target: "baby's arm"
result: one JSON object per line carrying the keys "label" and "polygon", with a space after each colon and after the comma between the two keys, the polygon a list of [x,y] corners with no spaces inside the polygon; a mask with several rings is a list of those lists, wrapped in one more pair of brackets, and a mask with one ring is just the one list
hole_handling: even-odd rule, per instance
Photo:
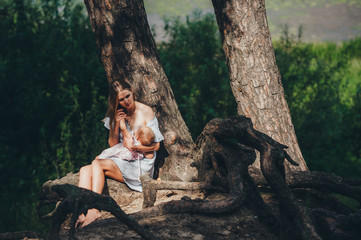
{"label": "baby's arm", "polygon": [[133,139],[131,134],[128,130],[125,123],[125,119],[121,119],[123,120],[120,120],[120,129],[122,133],[123,137],[123,142],[133,142]]}

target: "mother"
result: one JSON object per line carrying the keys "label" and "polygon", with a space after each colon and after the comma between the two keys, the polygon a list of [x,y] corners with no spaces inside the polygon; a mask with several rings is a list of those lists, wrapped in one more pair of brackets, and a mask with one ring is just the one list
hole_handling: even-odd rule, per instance
{"label": "mother", "polygon": [[[115,80],[109,87],[108,110],[104,126],[109,129],[109,138],[108,142],[111,147],[123,140],[119,122],[121,119],[126,119],[127,128],[133,135],[140,126],[145,125],[151,128],[155,135],[155,140],[153,144],[149,146],[142,146],[136,139],[128,141],[125,137],[123,144],[130,150],[134,150],[142,152],[150,152],[159,150],[160,142],[164,139],[159,130],[158,122],[152,109],[146,105],[134,100],[134,95],[129,84]],[[143,174],[148,173],[152,178],[154,171],[154,163],[156,156],[155,152],[152,159],[143,158],[140,162],[141,168],[138,164],[138,161],[125,161],[121,159],[97,159],[93,160],[92,164],[80,168],[79,187],[85,188],[101,194],[103,190],[106,176],[125,183],[133,190],[142,191],[142,187],[139,178],[139,166]],[[86,216],[80,215],[77,225],[82,226],[87,225],[100,217],[100,212],[96,209],[90,209]]]}

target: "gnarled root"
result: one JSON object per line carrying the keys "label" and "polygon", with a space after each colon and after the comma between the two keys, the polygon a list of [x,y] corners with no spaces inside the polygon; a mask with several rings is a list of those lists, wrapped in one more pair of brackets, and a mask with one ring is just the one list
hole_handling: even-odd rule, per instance
{"label": "gnarled root", "polygon": [[[252,123],[248,118],[241,116],[236,116],[225,120],[215,119],[208,123],[202,134],[213,136],[216,141],[225,143],[228,145],[232,144],[232,139],[245,146],[250,147],[259,151],[261,158],[261,169],[266,180],[278,197],[282,214],[286,218],[283,222],[285,228],[294,227],[291,232],[294,233],[294,237],[297,237],[301,239],[321,239],[315,228],[313,216],[308,211],[308,210],[299,204],[297,199],[287,185],[285,178],[285,172],[283,163],[285,159],[293,164],[297,164],[288,155],[285,150],[286,146],[275,141],[266,135],[257,131],[253,128]],[[240,171],[239,174],[243,175],[245,171]]]}
{"label": "gnarled root", "polygon": [[41,237],[40,234],[33,231],[18,231],[16,232],[12,232],[0,233],[0,240],[24,239],[40,238]]}
{"label": "gnarled root", "polygon": [[180,200],[173,201],[159,204],[155,206],[144,209],[142,211],[132,214],[132,217],[137,218],[135,219],[153,217],[167,214],[186,213],[214,214],[230,212],[235,209],[239,207],[241,203],[241,196],[228,196],[221,200],[214,200],[210,201],[201,199],[195,199],[193,200],[187,197],[184,197]]}
{"label": "gnarled root", "polygon": [[154,204],[156,200],[156,195],[157,191],[162,190],[210,190],[215,188],[204,182],[190,182],[168,181],[157,181],[152,179],[148,176],[147,175],[143,175],[142,177],[141,175],[141,180],[143,188],[143,195],[144,199],[143,204],[143,208],[148,208],[154,206]]}
{"label": "gnarled root", "polygon": [[312,213],[315,217],[317,223],[318,231],[323,235],[324,239],[345,240],[354,240],[358,239],[361,235],[361,210],[351,214],[347,215],[347,216],[323,209],[313,209]]}
{"label": "gnarled root", "polygon": [[[253,148],[249,148],[250,143],[246,142],[238,143],[239,139],[229,132],[234,132],[241,133],[241,137],[248,133],[243,131],[249,124],[246,118],[236,119],[236,125],[232,124],[226,127],[223,120],[216,119],[209,122],[200,136],[198,137],[193,157],[196,161],[191,165],[197,168],[199,175],[199,183],[159,182],[143,178],[144,196],[144,210],[136,215],[147,217],[169,213],[223,213],[231,211],[243,204],[247,205],[253,209],[257,215],[261,217],[261,220],[274,229],[278,229],[278,219],[268,206],[265,204],[248,172],[248,166],[254,162],[256,156]],[[191,200],[185,198],[179,201],[174,201],[153,206],[156,195],[156,190],[164,189],[193,190],[197,189],[206,191],[216,189],[223,192],[228,192],[228,196],[222,200]]]}
{"label": "gnarled root", "polygon": [[[358,201],[361,205],[361,188],[349,185],[349,181],[342,178],[333,174],[326,173],[320,172],[305,172],[294,172],[287,177],[287,182],[291,188],[310,188],[327,192],[337,193],[354,199]],[[357,183],[356,179],[353,179],[351,183]]]}
{"label": "gnarled root", "polygon": [[68,184],[56,185],[51,187],[54,192],[59,195],[59,197],[63,199],[56,209],[53,215],[53,220],[48,239],[59,239],[59,230],[67,215],[72,212],[72,216],[69,237],[72,239],[75,231],[75,224],[77,219],[80,214],[86,214],[87,211],[94,208],[107,211],[111,213],[119,220],[135,231],[141,236],[146,239],[156,239],[150,232],[139,225],[136,221],[121,210],[121,209],[111,197],[95,193],[89,190],[79,188],[73,185]]}

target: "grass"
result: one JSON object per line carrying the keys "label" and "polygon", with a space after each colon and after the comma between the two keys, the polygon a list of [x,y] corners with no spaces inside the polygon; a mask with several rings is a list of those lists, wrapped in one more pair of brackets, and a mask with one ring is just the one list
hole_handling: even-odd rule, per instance
{"label": "grass", "polygon": [[[213,8],[212,4],[210,0],[185,0],[181,1],[177,0],[144,0],[145,7],[148,14],[157,14],[160,16],[166,16],[170,17],[185,16],[190,13],[196,8],[204,10],[205,9],[211,9]],[[328,6],[338,4],[349,4],[349,5],[361,7],[361,1],[357,0],[302,0],[304,1],[296,0],[274,0],[270,1],[266,1],[266,9],[271,10],[277,11],[292,8],[303,8],[319,6]]]}

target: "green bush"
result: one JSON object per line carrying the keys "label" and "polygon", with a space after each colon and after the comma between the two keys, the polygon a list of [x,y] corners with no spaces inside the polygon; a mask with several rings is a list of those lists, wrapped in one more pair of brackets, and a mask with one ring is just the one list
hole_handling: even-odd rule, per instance
{"label": "green bush", "polygon": [[67,172],[78,170],[80,166],[90,162],[94,156],[106,146],[106,130],[104,130],[100,121],[104,116],[106,109],[106,100],[107,88],[104,71],[97,57],[98,50],[82,5],[74,5],[69,1],[21,1],[2,1],[0,3],[0,73],[0,96],[1,100],[0,139],[1,204],[0,232],[24,229],[42,230],[34,212],[38,192],[42,183],[51,178],[64,176]]}
{"label": "green bush", "polygon": [[213,15],[209,14],[203,15],[197,10],[192,16],[188,16],[184,22],[179,19],[165,20],[165,30],[169,41],[159,44],[159,53],[167,76],[174,92],[179,108],[184,119],[194,139],[198,136],[207,122],[216,117],[225,117],[236,114],[236,104],[230,89],[228,73],[219,33],[218,28]]}
{"label": "green bush", "polygon": [[[360,87],[360,76],[355,78],[350,77],[356,71],[350,68],[352,61],[360,61],[360,57],[354,54],[360,51],[360,38],[341,45],[330,43],[321,43],[315,44],[302,42],[300,38],[290,37],[286,30],[282,39],[274,43],[277,62],[283,81],[286,98],[288,102],[299,143],[305,159],[310,169],[335,173],[345,177],[358,177],[361,172],[361,154],[355,154],[354,148],[360,149],[359,133],[361,129],[355,120],[359,118],[359,114],[355,110],[360,107],[356,92]],[[348,87],[353,85],[353,90]]]}

